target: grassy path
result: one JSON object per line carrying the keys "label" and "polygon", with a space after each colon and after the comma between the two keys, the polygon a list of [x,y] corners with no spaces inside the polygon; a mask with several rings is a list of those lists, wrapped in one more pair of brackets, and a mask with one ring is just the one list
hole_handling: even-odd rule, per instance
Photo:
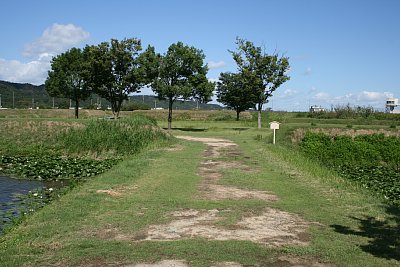
{"label": "grassy path", "polygon": [[[174,133],[202,137],[217,137],[231,140],[238,145],[234,152],[227,150],[216,156],[207,153],[207,144],[182,139],[174,148],[149,151],[128,160],[80,187],[28,218],[24,223],[0,240],[0,258],[3,266],[140,266],[134,264],[144,262],[151,263],[164,261],[164,267],[171,263],[164,260],[179,260],[175,266],[245,266],[399,266],[398,248],[392,248],[390,242],[398,242],[391,236],[395,232],[397,213],[365,194],[357,193],[344,182],[296,154],[278,146],[274,147],[254,139],[261,134],[255,130],[231,130],[198,131],[186,132],[178,131]],[[211,229],[217,229],[233,234],[250,228],[239,224],[246,218],[257,218],[272,210],[291,216],[293,233],[296,229],[296,222],[307,222],[299,236],[305,244],[290,243],[290,234],[286,243],[275,245],[268,239],[259,242],[240,239],[224,240],[192,232],[185,228],[181,232],[177,227],[179,221],[194,219],[205,233]],[[201,168],[207,160],[230,162],[227,168],[218,168],[219,178],[213,185],[250,191],[267,192],[276,196],[276,202],[253,197],[241,198],[218,198],[202,193],[198,186],[204,185]],[[369,217],[370,223],[377,222],[374,229],[364,229]],[[370,235],[372,231],[387,235],[384,239]],[[156,235],[151,234],[153,229],[166,230]],[[284,221],[276,226],[286,225]],[[250,171],[242,166],[250,167]]]}

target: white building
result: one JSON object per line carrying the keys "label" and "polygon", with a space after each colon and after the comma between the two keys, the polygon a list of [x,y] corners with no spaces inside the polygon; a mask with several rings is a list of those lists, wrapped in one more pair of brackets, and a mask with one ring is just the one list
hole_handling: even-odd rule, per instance
{"label": "white building", "polygon": [[386,103],[386,112],[389,113],[400,113],[400,110],[397,110],[396,107],[398,107],[400,105],[399,103],[399,99],[395,98],[387,98]]}
{"label": "white building", "polygon": [[314,105],[310,107],[309,112],[323,112],[326,110],[322,107],[317,105]]}

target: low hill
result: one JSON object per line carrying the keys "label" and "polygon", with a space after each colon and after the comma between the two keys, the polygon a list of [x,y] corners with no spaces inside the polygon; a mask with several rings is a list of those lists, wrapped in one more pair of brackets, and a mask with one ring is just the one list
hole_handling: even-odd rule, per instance
{"label": "low hill", "polygon": [[[38,86],[26,83],[25,84],[0,81],[0,93],[1,107],[6,108],[31,108],[36,109],[37,107],[42,108],[69,108],[74,103],[70,103],[69,99],[63,98],[54,98],[49,96],[45,89],[44,85]],[[123,109],[128,110],[159,108],[168,108],[168,101],[160,100],[155,96],[147,95],[135,95],[128,98],[130,99],[123,104]],[[174,105],[174,109],[195,109],[197,108],[209,110],[215,110],[222,109],[221,105],[213,104],[197,104],[197,102],[191,101],[177,101]],[[95,109],[98,107],[102,109],[106,109],[111,105],[108,101],[94,94],[85,101],[81,102],[81,107]]]}

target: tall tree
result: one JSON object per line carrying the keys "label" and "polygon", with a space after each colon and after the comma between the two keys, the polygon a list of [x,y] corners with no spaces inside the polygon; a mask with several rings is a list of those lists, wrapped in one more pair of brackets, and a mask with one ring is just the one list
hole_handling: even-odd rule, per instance
{"label": "tall tree", "polygon": [[141,53],[142,48],[140,39],[131,38],[119,41],[112,38],[110,43],[104,42],[96,46],[88,46],[85,48],[91,56],[90,60],[91,70],[91,83],[96,93],[108,100],[111,104],[112,111],[115,118],[117,118],[121,109],[122,102],[127,99],[130,93],[138,92],[142,87],[151,82],[157,74],[157,66],[158,62],[153,47],[149,46],[145,52]]}
{"label": "tall tree", "polygon": [[240,74],[232,73],[226,72],[228,73],[221,73],[217,85],[217,98],[218,102],[222,103],[228,107],[235,110],[237,115],[236,119],[238,122],[240,113],[250,108],[254,108],[256,100],[257,100],[253,94],[253,87],[246,85],[246,79]]}
{"label": "tall tree", "polygon": [[63,97],[71,99],[75,104],[75,118],[79,118],[79,107],[80,101],[85,100],[90,96],[91,92],[88,81],[89,74],[89,70],[87,62],[87,55],[80,48],[71,48],[70,50],[53,58],[51,64],[51,69],[48,73],[48,77],[45,82],[45,88],[51,97]]}
{"label": "tall tree", "polygon": [[238,66],[239,71],[246,79],[246,83],[253,88],[253,94],[256,98],[256,101],[258,113],[258,128],[261,128],[261,113],[263,104],[268,102],[270,97],[272,97],[274,91],[283,83],[291,78],[286,74],[290,67],[288,57],[280,56],[276,53],[270,55],[265,52],[265,49],[256,46],[251,42],[243,39],[237,38],[236,43],[238,47],[236,52],[230,51],[234,59]]}
{"label": "tall tree", "polygon": [[171,129],[173,104],[178,98],[185,99],[194,98],[202,102],[206,102],[210,101],[215,84],[208,82],[206,76],[208,68],[203,62],[205,57],[202,51],[195,48],[185,45],[181,42],[169,46],[167,53],[160,57],[160,62],[158,76],[152,83],[152,88],[159,98],[168,100],[169,105],[168,120],[168,129]]}

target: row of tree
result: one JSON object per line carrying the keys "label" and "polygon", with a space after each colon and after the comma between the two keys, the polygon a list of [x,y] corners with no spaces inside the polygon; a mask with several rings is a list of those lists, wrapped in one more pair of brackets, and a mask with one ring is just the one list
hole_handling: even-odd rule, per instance
{"label": "row of tree", "polygon": [[[140,39],[134,38],[120,40],[113,39],[109,42],[104,42],[98,45],[88,45],[83,49],[73,48],[53,58],[45,85],[46,90],[52,97],[63,97],[71,99],[75,102],[75,117],[78,118],[79,103],[89,97],[93,92],[110,101],[114,117],[118,118],[122,103],[131,93],[139,92],[141,88],[148,86],[155,92],[160,99],[165,99],[169,102],[168,126],[171,130],[173,104],[178,99],[193,99],[205,103],[210,101],[216,84],[207,80],[208,65],[204,63],[205,55],[201,50],[185,45],[181,42],[173,43],[163,55],[156,53],[154,47],[149,46],[143,51]],[[266,54],[264,49],[255,46],[250,42],[237,38],[238,51],[234,52],[230,51],[238,66],[238,73],[221,73],[220,80],[217,85],[217,97],[220,102],[237,111],[237,119],[240,112],[257,106],[259,113],[258,125],[261,129],[261,112],[263,105],[277,88],[290,77],[285,74],[289,68],[288,57],[279,57],[277,53],[270,55]]]}

